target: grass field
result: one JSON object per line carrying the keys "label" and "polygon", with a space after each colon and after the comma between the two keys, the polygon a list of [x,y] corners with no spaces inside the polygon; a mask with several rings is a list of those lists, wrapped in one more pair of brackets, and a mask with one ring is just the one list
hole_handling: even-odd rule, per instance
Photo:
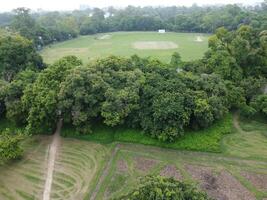
{"label": "grass field", "polygon": [[[165,176],[171,176],[180,180],[184,180],[198,184],[212,196],[217,199],[240,200],[262,200],[267,198],[267,140],[266,136],[267,124],[261,121],[239,119],[235,114],[234,118],[228,117],[218,124],[223,124],[229,120],[233,120],[234,127],[231,134],[223,135],[223,139],[219,142],[221,149],[221,153],[213,153],[192,151],[174,150],[147,145],[134,144],[118,142],[108,144],[104,142],[98,143],[100,137],[107,139],[106,133],[104,133],[98,138],[91,138],[90,141],[79,140],[70,138],[61,138],[61,142],[57,156],[52,187],[51,200],[61,199],[72,200],[93,199],[100,200],[113,198],[125,193],[137,184],[139,177],[148,174],[159,174]],[[47,160],[47,153],[51,140],[51,136],[36,136],[24,143],[26,150],[23,159],[1,167],[0,170],[0,200],[27,200],[42,199],[42,194],[44,186]],[[218,125],[209,130],[214,134],[221,127]],[[0,124],[2,128],[8,125],[6,121]],[[195,141],[191,138],[185,141]],[[112,137],[118,137],[115,133]],[[194,145],[194,143],[188,142],[188,144]],[[200,139],[198,143],[203,143]],[[208,132],[206,136],[210,136]],[[95,199],[91,197],[95,195]]]}
{"label": "grass field", "polygon": [[[128,57],[134,54],[144,57],[150,56],[169,63],[172,53],[176,51],[180,53],[184,61],[192,60],[201,58],[208,47],[208,39],[209,35],[193,33],[172,33],[160,34],[156,32],[115,32],[113,33],[109,33],[86,36],[82,36],[78,38],[71,40],[55,44],[45,48],[41,53],[46,63],[51,63],[60,58],[67,55],[74,55],[82,59],[86,63],[93,59],[113,55],[125,56]],[[201,41],[197,41],[197,36],[201,36]]]}

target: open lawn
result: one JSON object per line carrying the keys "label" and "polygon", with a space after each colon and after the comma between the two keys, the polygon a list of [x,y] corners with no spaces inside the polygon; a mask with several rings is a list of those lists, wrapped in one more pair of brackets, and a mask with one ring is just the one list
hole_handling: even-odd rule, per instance
{"label": "open lawn", "polygon": [[[196,183],[216,199],[235,200],[262,200],[267,197],[267,152],[266,145],[267,139],[265,135],[267,129],[267,125],[260,121],[249,121],[241,119],[235,114],[234,117],[228,116],[206,132],[196,132],[187,139],[181,140],[183,144],[197,147],[195,141],[204,142],[199,138],[201,134],[213,143],[212,135],[226,127],[231,127],[232,134],[222,135],[216,141],[216,149],[220,149],[221,153],[212,153],[192,151],[169,149],[152,146],[153,142],[149,145],[117,142],[119,137],[125,140],[130,137],[130,131],[124,131],[126,135],[116,133],[119,129],[110,134],[110,144],[107,140],[107,129],[102,128],[96,129],[99,134],[98,138],[94,135],[83,140],[79,140],[71,138],[61,138],[56,160],[52,185],[51,200],[61,199],[72,200],[92,199],[100,200],[114,198],[128,191],[137,184],[139,177],[149,174],[159,174],[165,176],[171,176],[177,179]],[[20,200],[41,199],[45,181],[47,164],[47,154],[52,136],[36,136],[24,143],[26,150],[23,159],[1,167],[0,174],[0,200]],[[143,135],[139,137],[135,135],[132,142],[137,142]],[[226,125],[233,120],[234,127]],[[200,150],[204,152],[204,147],[209,148],[205,143]]]}
{"label": "open lawn", "polygon": [[68,55],[74,55],[80,58],[86,63],[93,59],[113,55],[125,56],[128,57],[134,54],[144,57],[150,56],[166,62],[169,62],[173,52],[178,51],[181,55],[183,60],[187,61],[201,58],[208,47],[208,39],[209,35],[194,33],[173,33],[173,32],[162,34],[155,32],[116,32],[112,33],[107,33],[94,35],[84,36],[71,40],[55,44],[45,48],[41,53],[45,62],[52,63],[62,57]]}

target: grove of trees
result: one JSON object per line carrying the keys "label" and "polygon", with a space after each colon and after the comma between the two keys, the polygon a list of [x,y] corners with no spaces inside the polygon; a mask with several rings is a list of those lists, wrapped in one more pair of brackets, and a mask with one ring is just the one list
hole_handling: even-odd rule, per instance
{"label": "grove of trees", "polygon": [[[52,133],[58,120],[62,118],[65,124],[71,124],[79,134],[91,134],[93,125],[102,123],[109,127],[122,126],[141,129],[145,134],[163,141],[171,142],[186,134],[185,129],[202,129],[208,127],[234,109],[240,109],[243,115],[250,117],[260,114],[267,117],[267,94],[263,92],[266,88],[267,68],[267,50],[266,11],[267,6],[264,2],[261,6],[244,9],[237,6],[209,7],[200,7],[194,6],[190,8],[177,7],[161,8],[140,8],[130,7],[120,10],[109,8],[110,17],[105,17],[105,11],[98,9],[66,13],[52,12],[31,14],[29,10],[24,8],[16,9],[11,17],[7,15],[3,23],[10,26],[10,30],[0,30],[0,118],[6,118],[16,124],[25,127],[27,134]],[[135,55],[130,58],[112,56],[95,60],[86,65],[80,60],[74,56],[67,56],[50,65],[45,65],[37,51],[38,46],[75,37],[79,34],[90,34],[107,31],[130,30],[155,30],[164,26],[173,31],[195,31],[214,32],[209,41],[209,49],[200,60],[183,62],[179,53],[174,53],[170,63],[163,63],[158,60],[149,58],[141,58]],[[5,161],[22,155],[19,145],[21,140],[19,134],[11,131],[1,132],[0,155]],[[217,19],[224,22],[215,22],[217,14],[224,16]],[[222,25],[226,27],[214,29]],[[257,14],[251,10],[258,10]],[[89,17],[88,12],[93,13]]]}
{"label": "grove of trees", "polygon": [[244,7],[236,5],[206,6],[202,7],[195,5],[188,7],[178,7],[174,6],[170,7],[137,7],[129,6],[123,9],[119,9],[111,7],[102,9],[96,8],[91,8],[84,10],[77,10],[66,12],[47,12],[45,11],[33,12],[26,8],[18,8],[10,12],[0,13],[0,26],[16,31],[28,39],[33,40],[34,44],[39,48],[43,46],[57,41],[61,41],[77,37],[79,34],[84,35],[106,32],[121,31],[154,31],[160,29],[165,29],[169,31],[180,32],[195,32],[214,33],[217,28],[224,27],[230,31],[238,29],[241,25],[249,25],[255,29],[260,30],[267,30],[267,0],[261,4],[256,6]]}
{"label": "grove of trees", "polygon": [[[31,62],[19,65],[12,80],[6,80],[0,85],[4,88],[1,95],[1,105],[7,118],[18,124],[25,124],[28,132],[32,134],[52,132],[59,118],[63,118],[65,123],[73,124],[79,134],[89,134],[93,125],[99,122],[111,127],[118,126],[124,126],[142,129],[147,134],[162,141],[173,141],[184,134],[184,129],[200,129],[210,126],[215,121],[221,118],[232,109],[241,109],[246,115],[253,116],[256,112],[266,114],[266,95],[261,92],[266,81],[267,45],[267,35],[265,31],[258,31],[248,26],[243,26],[235,31],[228,31],[223,28],[218,29],[215,35],[210,38],[209,43],[210,49],[201,60],[192,62],[182,62],[179,53],[174,53],[170,64],[147,58],[141,58],[135,55],[130,58],[112,56],[94,61],[84,66],[80,60],[73,56],[68,56],[41,70],[37,66],[33,69]],[[20,62],[20,59],[7,59],[2,66],[3,76],[9,62]],[[0,45],[0,50],[6,46],[13,45],[13,40]],[[177,67],[184,70],[177,72]],[[33,51],[30,55],[37,54]]]}

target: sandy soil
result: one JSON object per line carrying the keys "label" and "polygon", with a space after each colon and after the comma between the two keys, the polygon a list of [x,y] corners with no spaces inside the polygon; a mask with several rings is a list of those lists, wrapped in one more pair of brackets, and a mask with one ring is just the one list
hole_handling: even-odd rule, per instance
{"label": "sandy soil", "polygon": [[156,49],[154,50],[159,49],[174,49],[178,48],[178,45],[173,42],[167,41],[140,41],[138,42],[134,42],[133,44],[133,48],[138,49]]}
{"label": "sandy soil", "polygon": [[143,172],[147,172],[151,170],[154,166],[155,167],[158,162],[157,160],[142,158],[144,157],[136,157],[135,160],[135,168]]}
{"label": "sandy soil", "polygon": [[120,172],[127,172],[128,170],[128,166],[126,161],[124,160],[119,160],[117,163],[117,171]]}
{"label": "sandy soil", "polygon": [[256,188],[260,190],[267,191],[267,174],[259,174],[244,172],[242,172],[241,175],[243,176],[251,182]]}
{"label": "sandy soil", "polygon": [[178,171],[174,165],[168,165],[166,166],[161,170],[160,175],[166,177],[170,178],[171,177],[172,177],[177,180],[182,180],[183,178],[179,171]]}
{"label": "sandy soil", "polygon": [[256,198],[238,181],[229,173],[228,172],[223,170],[218,174],[214,174],[212,169],[211,168],[196,166],[187,165],[186,167],[187,171],[191,174],[193,178],[201,182],[200,183],[201,188],[205,190],[208,194],[210,196],[218,200],[256,200]]}
{"label": "sandy soil", "polygon": [[57,128],[54,134],[52,143],[49,149],[48,156],[47,170],[46,179],[43,196],[43,200],[50,200],[50,196],[52,184],[53,178],[53,174],[55,163],[56,156],[58,147],[60,143],[60,132],[62,125],[62,120],[60,120],[57,125]]}

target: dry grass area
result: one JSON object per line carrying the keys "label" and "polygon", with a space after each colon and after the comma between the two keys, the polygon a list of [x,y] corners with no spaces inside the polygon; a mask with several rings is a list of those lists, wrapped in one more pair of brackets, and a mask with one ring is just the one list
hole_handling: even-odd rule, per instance
{"label": "dry grass area", "polygon": [[216,173],[213,169],[205,167],[189,165],[187,166],[186,167],[187,171],[192,175],[193,179],[199,181],[201,188],[205,190],[209,195],[215,199],[220,200],[256,200],[256,198],[252,195],[250,191],[249,191],[228,172],[224,170],[222,170]]}
{"label": "dry grass area", "polygon": [[[212,197],[218,200],[262,200],[267,199],[267,165],[266,154],[264,146],[266,139],[260,131],[254,132],[246,132],[239,127],[237,119],[235,119],[236,132],[227,136],[227,140],[223,143],[225,150],[223,153],[209,153],[186,151],[180,151],[128,143],[115,145],[105,145],[97,143],[72,139],[61,138],[61,142],[58,151],[55,166],[53,179],[51,200],[80,200],[85,199],[102,200],[115,198],[126,193],[138,184],[139,178],[149,174],[170,177],[180,180],[192,181],[196,183]],[[47,156],[48,148],[51,143],[51,136],[35,137],[25,143],[26,151],[23,159],[9,164],[0,168],[0,200],[29,200],[42,199],[47,168]],[[244,138],[238,142],[239,144],[245,141],[241,147],[233,146],[231,142],[227,142],[237,137]],[[259,145],[254,151],[244,150],[254,147],[253,145]],[[255,140],[249,140],[252,136],[259,142],[254,144]],[[229,149],[233,150],[229,154]]]}
{"label": "dry grass area", "polygon": [[139,42],[134,42],[133,44],[133,48],[136,49],[144,49],[142,50],[151,49],[157,50],[166,49],[177,49],[178,47],[179,46],[175,43],[170,41],[137,41]]}
{"label": "dry grass area", "polygon": [[158,162],[157,160],[149,159],[142,157],[138,157],[136,158],[135,159],[135,168],[140,171],[143,172],[148,172],[156,166]]}
{"label": "dry grass area", "polygon": [[80,200],[84,199],[87,194],[92,183],[95,175],[100,167],[99,165],[103,160],[106,153],[106,148],[99,144],[84,142],[82,141],[65,139],[62,144],[58,151],[54,172],[54,176],[53,180],[51,200],[61,199],[68,200]]}
{"label": "dry grass area", "polygon": [[160,175],[166,177],[171,178],[171,177],[177,180],[180,180],[180,182],[183,178],[181,174],[177,169],[175,165],[167,165],[160,171]]}
{"label": "dry grass area", "polygon": [[267,174],[259,174],[246,172],[242,172],[241,175],[245,177],[248,180],[258,189],[263,191],[267,191]]}
{"label": "dry grass area", "polygon": [[[251,160],[246,160],[242,158],[228,156],[221,154],[203,153],[171,150],[134,144],[122,144],[117,146],[118,150],[100,187],[97,191],[96,200],[106,200],[115,198],[130,191],[134,187],[138,184],[139,178],[145,175],[159,175],[167,177],[172,177],[178,180],[183,180],[196,183],[212,197],[216,200],[262,200],[267,197],[266,185],[267,163],[263,161]],[[245,171],[247,173],[241,173]]]}
{"label": "dry grass area", "polygon": [[0,168],[0,200],[24,200],[42,199],[43,190],[44,188],[47,157],[48,147],[51,141],[51,137],[35,137],[27,142],[25,145],[27,149],[22,160],[17,161],[9,164]]}

